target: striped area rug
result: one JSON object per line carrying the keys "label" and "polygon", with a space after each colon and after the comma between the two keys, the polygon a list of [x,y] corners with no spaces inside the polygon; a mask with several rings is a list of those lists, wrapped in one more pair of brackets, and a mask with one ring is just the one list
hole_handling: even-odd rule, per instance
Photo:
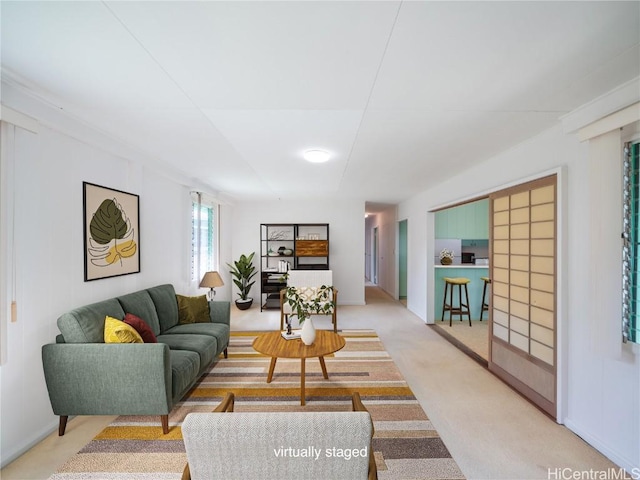
{"label": "striped area rug", "polygon": [[158,417],[120,416],[49,478],[57,480],[96,479],[129,480],[179,480],[186,460],[180,427],[182,421],[189,412],[210,412],[229,390],[235,394],[235,411],[342,411],[351,409],[351,392],[358,391],[374,422],[375,432],[373,447],[380,480],[440,479],[464,479],[463,475],[401,374],[374,331],[366,330],[344,330],[339,333],[346,339],[346,346],[335,354],[325,357],[329,380],[323,378],[319,362],[315,358],[306,361],[306,406],[300,406],[300,360],[278,359],[272,383],[266,383],[270,359],[255,352],[251,345],[258,332],[233,332],[229,348],[229,358],[219,360],[186,397],[170,414],[170,433],[162,435]]}

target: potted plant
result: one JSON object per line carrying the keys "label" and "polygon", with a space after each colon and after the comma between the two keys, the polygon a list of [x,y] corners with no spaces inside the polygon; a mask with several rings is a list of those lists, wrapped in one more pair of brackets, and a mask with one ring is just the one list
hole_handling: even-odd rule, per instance
{"label": "potted plant", "polygon": [[234,261],[234,265],[227,264],[230,268],[230,272],[234,278],[233,281],[239,290],[238,294],[240,298],[235,301],[237,307],[241,310],[245,310],[251,307],[253,298],[249,296],[251,288],[255,282],[250,280],[257,274],[256,269],[252,263],[255,251],[248,256],[242,254],[238,260]]}
{"label": "potted plant", "polygon": [[454,255],[454,251],[446,249],[444,249],[440,252],[440,256],[439,256],[441,264],[446,265],[450,265],[453,263]]}

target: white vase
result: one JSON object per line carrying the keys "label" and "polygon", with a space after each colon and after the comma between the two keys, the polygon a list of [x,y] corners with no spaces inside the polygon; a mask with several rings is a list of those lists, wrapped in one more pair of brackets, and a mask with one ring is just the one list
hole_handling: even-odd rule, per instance
{"label": "white vase", "polygon": [[310,317],[304,321],[302,326],[301,333],[301,338],[302,342],[306,345],[311,345],[314,343],[316,335],[316,331],[312,321]]}

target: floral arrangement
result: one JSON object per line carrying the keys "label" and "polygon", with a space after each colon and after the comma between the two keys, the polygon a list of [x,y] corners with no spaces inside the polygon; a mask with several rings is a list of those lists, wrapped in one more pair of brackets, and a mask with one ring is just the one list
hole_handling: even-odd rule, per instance
{"label": "floral arrangement", "polygon": [[454,252],[453,250],[443,249],[440,253],[440,257],[439,255],[440,260],[445,259],[443,258],[448,258],[452,260],[453,260],[454,256]]}

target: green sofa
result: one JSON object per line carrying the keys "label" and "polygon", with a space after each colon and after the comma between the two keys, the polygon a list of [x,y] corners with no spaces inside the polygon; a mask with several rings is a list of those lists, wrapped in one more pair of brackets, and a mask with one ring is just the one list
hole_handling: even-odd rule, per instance
{"label": "green sofa", "polygon": [[[60,416],[59,435],[64,435],[68,415],[160,415],[163,433],[168,433],[168,415],[172,408],[189,390],[223,352],[226,359],[230,330],[230,303],[222,301],[209,302],[210,322],[202,323],[178,324],[178,303],[173,285],[166,284],[128,294],[75,309],[62,315],[57,322],[61,333],[56,338],[56,343],[44,345],[42,351],[44,373],[53,412]],[[104,343],[104,327],[106,315],[122,320],[127,312],[139,317],[150,326],[159,343]]]}

